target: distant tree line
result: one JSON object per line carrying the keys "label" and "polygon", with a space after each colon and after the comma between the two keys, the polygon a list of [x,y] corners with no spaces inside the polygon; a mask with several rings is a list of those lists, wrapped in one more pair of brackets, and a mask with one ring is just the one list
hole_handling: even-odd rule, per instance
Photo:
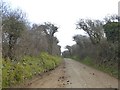
{"label": "distant tree line", "polygon": [[104,65],[109,67],[113,67],[118,68],[118,61],[120,54],[119,55],[120,47],[119,39],[120,33],[120,22],[118,22],[119,17],[116,15],[112,15],[104,18],[104,21],[99,20],[85,19],[80,19],[76,26],[78,30],[84,30],[86,32],[87,36],[81,35],[75,35],[73,38],[76,43],[77,44],[75,44],[71,46],[67,45],[66,48],[69,50],[67,50],[62,53],[63,57],[73,57],[82,61],[83,60],[87,57],[91,58],[92,62],[94,62],[94,64],[99,65],[97,66]]}
{"label": "distant tree line", "polygon": [[46,22],[42,24],[34,24],[30,25],[26,17],[26,15],[22,10],[18,9],[13,10],[9,5],[3,2],[2,3],[0,7],[2,11],[2,27],[1,25],[2,31],[2,57],[6,60],[10,59],[11,60],[20,60],[20,58],[26,55],[32,56],[36,56],[40,54],[42,52],[47,52],[52,55],[60,55],[61,53],[60,46],[58,45],[59,41],[58,40],[54,35],[58,30],[58,27],[55,25],[49,22]]}

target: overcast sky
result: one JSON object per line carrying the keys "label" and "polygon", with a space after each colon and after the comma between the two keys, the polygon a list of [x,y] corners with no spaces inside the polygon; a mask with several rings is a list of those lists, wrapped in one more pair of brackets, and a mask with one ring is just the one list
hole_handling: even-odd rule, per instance
{"label": "overcast sky", "polygon": [[86,34],[82,31],[78,30],[76,30],[76,25],[75,25],[77,21],[81,18],[101,19],[107,15],[116,14],[118,13],[118,1],[120,0],[4,0],[10,3],[13,8],[19,8],[26,12],[28,19],[31,23],[35,23],[39,24],[45,22],[50,22],[58,26],[59,28],[57,34],[56,32],[56,37],[58,38],[60,42],[59,45],[63,46],[62,47],[62,51],[63,51],[65,46],[67,45],[71,45],[75,43],[72,38],[74,35],[79,34]]}

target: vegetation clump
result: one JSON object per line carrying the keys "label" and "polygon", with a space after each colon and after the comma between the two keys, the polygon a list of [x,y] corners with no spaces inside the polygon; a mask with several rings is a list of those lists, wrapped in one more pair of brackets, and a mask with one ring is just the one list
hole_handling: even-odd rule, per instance
{"label": "vegetation clump", "polygon": [[15,85],[16,85],[23,82],[28,79],[31,79],[33,76],[38,75],[41,73],[43,73],[43,72],[51,70],[58,66],[61,62],[62,61],[60,57],[50,55],[47,53],[41,53],[38,57],[34,57],[28,56],[23,57],[20,61],[13,62],[10,60],[4,60],[3,58],[2,74],[3,74],[2,77],[3,81],[2,79],[2,86],[5,87],[9,87]]}

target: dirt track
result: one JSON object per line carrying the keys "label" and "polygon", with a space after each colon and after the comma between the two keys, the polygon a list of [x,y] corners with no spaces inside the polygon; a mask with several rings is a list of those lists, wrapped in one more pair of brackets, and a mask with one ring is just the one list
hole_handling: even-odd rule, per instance
{"label": "dirt track", "polygon": [[35,79],[30,82],[29,83],[26,87],[27,88],[118,88],[118,80],[112,77],[107,74],[97,70],[89,67],[78,62],[70,59],[64,59],[64,61],[59,67],[54,70],[47,73],[41,77],[39,77]]}

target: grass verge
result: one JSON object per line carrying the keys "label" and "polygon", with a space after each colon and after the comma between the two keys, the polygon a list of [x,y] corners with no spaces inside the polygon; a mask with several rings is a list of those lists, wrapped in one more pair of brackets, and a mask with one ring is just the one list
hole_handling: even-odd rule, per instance
{"label": "grass verge", "polygon": [[107,73],[112,76],[116,78],[120,77],[120,74],[118,73],[118,69],[112,66],[107,66],[103,64],[101,65],[95,64],[91,58],[89,57],[87,57],[83,60],[78,59],[77,57],[77,60],[75,56],[75,58],[73,57],[72,59],[76,60],[88,66],[92,67],[96,69],[104,72]]}
{"label": "grass verge", "polygon": [[13,62],[10,60],[4,60],[3,58],[2,63],[3,63],[2,68],[2,86],[3,88],[7,87],[11,87],[11,86],[19,84],[25,81],[26,80],[32,79],[33,76],[38,75],[41,73],[51,70],[58,66],[61,62],[62,60],[61,58],[56,56],[52,56],[46,53],[41,53],[40,56],[36,57],[27,56],[23,57],[20,61],[15,61],[17,62],[13,61]]}

